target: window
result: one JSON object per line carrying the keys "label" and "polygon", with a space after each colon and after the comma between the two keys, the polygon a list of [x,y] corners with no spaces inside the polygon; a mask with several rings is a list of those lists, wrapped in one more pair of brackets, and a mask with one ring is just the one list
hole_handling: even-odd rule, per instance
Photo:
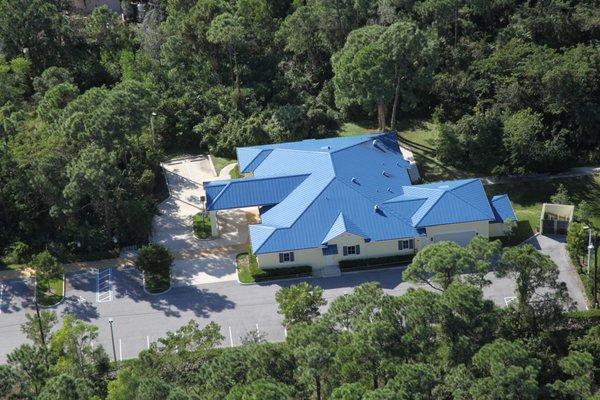
{"label": "window", "polygon": [[407,239],[399,240],[398,243],[398,250],[403,250],[414,249],[414,239],[410,238],[412,239]]}
{"label": "window", "polygon": [[344,256],[351,255],[359,255],[360,253],[360,245],[353,245],[351,246],[344,246],[343,248],[343,252]]}
{"label": "window", "polygon": [[295,260],[294,256],[294,252],[285,252],[283,253],[279,253],[279,262],[281,263],[288,262],[292,262]]}
{"label": "window", "polygon": [[323,256],[333,255],[337,255],[338,253],[338,249],[336,244],[332,244],[334,245],[328,245],[322,249]]}

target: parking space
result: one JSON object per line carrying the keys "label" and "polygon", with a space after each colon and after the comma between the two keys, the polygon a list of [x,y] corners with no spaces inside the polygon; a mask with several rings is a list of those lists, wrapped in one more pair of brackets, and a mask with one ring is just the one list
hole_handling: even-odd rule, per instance
{"label": "parking space", "polygon": [[106,268],[102,269],[97,269],[97,290],[96,288],[97,295],[97,302],[100,303],[105,302],[109,302],[113,300],[112,279],[112,268]]}

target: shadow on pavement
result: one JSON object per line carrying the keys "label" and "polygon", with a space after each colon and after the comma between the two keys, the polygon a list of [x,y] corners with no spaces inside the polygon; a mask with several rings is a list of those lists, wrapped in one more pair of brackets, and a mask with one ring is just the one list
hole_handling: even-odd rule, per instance
{"label": "shadow on pavement", "polygon": [[17,313],[25,309],[33,309],[33,288],[28,285],[26,281],[20,280],[12,280],[8,281],[0,282],[2,289],[2,296],[0,299],[0,309],[2,313],[10,314],[11,313]]}
{"label": "shadow on pavement", "polygon": [[361,284],[374,281],[379,282],[382,289],[394,289],[403,282],[402,274],[406,266],[392,267],[371,271],[361,271],[354,273],[345,273],[338,277],[320,278],[311,277],[256,283],[260,286],[269,286],[274,285],[282,287],[286,287],[300,282],[305,281],[313,285],[317,285],[324,289],[333,289],[347,287],[355,287]]}

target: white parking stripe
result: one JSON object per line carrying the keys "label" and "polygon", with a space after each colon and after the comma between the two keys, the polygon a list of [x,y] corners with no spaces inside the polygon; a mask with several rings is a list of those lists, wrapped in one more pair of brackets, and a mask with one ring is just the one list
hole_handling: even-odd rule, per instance
{"label": "white parking stripe", "polygon": [[97,302],[109,302],[113,300],[112,279],[112,271],[111,267],[106,269],[97,269]]}

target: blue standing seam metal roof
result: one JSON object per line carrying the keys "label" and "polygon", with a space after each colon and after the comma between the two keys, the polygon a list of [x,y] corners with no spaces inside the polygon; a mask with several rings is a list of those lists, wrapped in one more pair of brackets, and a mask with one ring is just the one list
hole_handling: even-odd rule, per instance
{"label": "blue standing seam metal roof", "polygon": [[261,223],[249,227],[252,248],[255,254],[320,247],[339,235],[347,233],[372,241],[390,240],[424,235],[427,226],[496,219],[494,204],[487,197],[480,180],[474,179],[441,182],[412,186],[408,174],[409,163],[403,159],[394,133],[380,133],[343,138],[333,138],[241,148],[237,149],[240,172],[253,172],[254,177],[228,181],[205,182],[207,209],[214,210],[261,205]]}
{"label": "blue standing seam metal roof", "polygon": [[509,198],[506,194],[499,195],[493,196],[490,202],[495,217],[493,222],[497,223],[501,223],[509,219],[516,221],[517,220],[516,215],[513,208]]}

